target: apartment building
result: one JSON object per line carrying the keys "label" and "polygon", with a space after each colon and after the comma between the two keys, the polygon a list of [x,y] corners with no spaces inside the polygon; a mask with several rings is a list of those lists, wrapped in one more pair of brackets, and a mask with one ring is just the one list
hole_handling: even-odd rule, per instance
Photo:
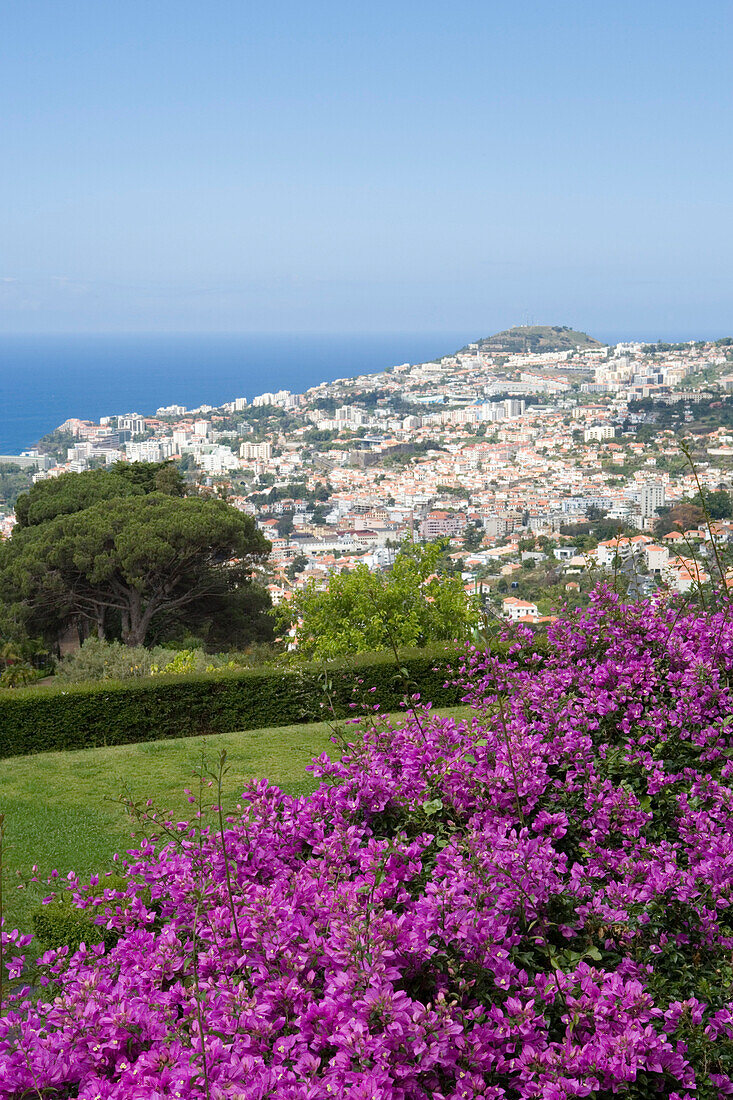
{"label": "apartment building", "polygon": [[436,510],[429,512],[420,525],[420,537],[426,540],[430,540],[441,537],[454,537],[462,534],[467,525],[466,514],[461,512],[457,513]]}
{"label": "apartment building", "polygon": [[244,459],[251,459],[263,461],[269,461],[272,457],[272,445],[268,442],[264,442],[256,444],[246,442],[241,444],[240,449],[240,456]]}

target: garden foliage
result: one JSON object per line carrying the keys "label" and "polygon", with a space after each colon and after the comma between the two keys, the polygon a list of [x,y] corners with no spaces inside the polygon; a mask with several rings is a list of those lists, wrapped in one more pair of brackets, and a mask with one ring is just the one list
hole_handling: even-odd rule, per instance
{"label": "garden foliage", "polygon": [[[166,464],[134,464],[124,474],[117,469],[86,471],[40,482],[17,503],[18,524],[11,538],[0,544],[0,596],[31,635],[54,639],[60,631],[83,622],[100,636],[115,636],[119,629],[123,641],[130,646],[143,645],[149,633],[202,619],[202,603],[211,617],[217,613],[221,602],[240,593],[258,593],[269,605],[269,598],[253,580],[253,571],[265,561],[271,547],[257,529],[252,519],[219,500],[179,496],[182,489],[178,473]],[[253,610],[263,613],[262,599],[254,599]],[[167,491],[157,491],[162,482]]]}
{"label": "garden foliage", "polygon": [[325,590],[310,580],[289,602],[278,606],[282,626],[296,625],[297,652],[307,658],[326,659],[374,650],[425,646],[440,640],[466,639],[479,622],[479,600],[466,594],[460,574],[446,574],[442,569],[447,539],[419,545],[407,540],[402,545],[389,572],[371,572],[363,562],[349,572],[332,574]]}
{"label": "garden foliage", "polygon": [[[727,615],[619,605],[614,595],[600,591],[582,616],[552,626],[552,654],[532,668],[528,635],[507,659],[468,652],[462,677],[475,714],[464,723],[441,718],[417,703],[401,729],[363,718],[342,761],[315,763],[324,784],[310,798],[287,797],[264,782],[251,786],[223,827],[173,822],[129,855],[122,884],[71,885],[77,904],[99,923],[107,942],[45,954],[40,977],[48,999],[36,1002],[19,991],[0,1027],[0,1097],[75,1096],[87,1098],[176,1097],[388,1100],[661,1097],[672,1100],[711,1100],[733,1093],[733,853],[731,695],[733,624]],[[12,974],[20,972],[23,944],[8,942]]]}
{"label": "garden foliage", "polygon": [[337,715],[346,715],[352,702],[355,674],[369,687],[378,688],[380,702],[389,709],[397,709],[404,694],[405,677],[437,705],[450,706],[460,702],[460,691],[454,686],[444,687],[447,670],[455,658],[455,647],[441,646],[422,651],[406,651],[400,656],[404,672],[398,671],[391,653],[367,654],[327,665],[277,666],[176,675],[169,674],[118,682],[104,680],[98,683],[0,691],[0,757],[157,740],[200,734],[236,731],[322,720],[330,699]]}
{"label": "garden foliage", "polygon": [[93,636],[86,638],[77,651],[62,658],[56,669],[56,683],[77,684],[113,680],[120,681],[140,678],[152,675],[174,675],[186,673],[205,673],[224,668],[233,669],[244,667],[249,663],[245,654],[208,654],[200,647],[179,648],[175,649],[159,646],[151,648],[140,646],[131,647],[116,641],[109,642]]}
{"label": "garden foliage", "polygon": [[128,646],[116,641],[107,641],[90,635],[82,644],[78,650],[63,657],[56,667],[55,684],[77,684],[111,680],[120,681],[150,676],[153,665],[166,663],[175,657],[175,651],[163,647],[147,648],[143,646]]}

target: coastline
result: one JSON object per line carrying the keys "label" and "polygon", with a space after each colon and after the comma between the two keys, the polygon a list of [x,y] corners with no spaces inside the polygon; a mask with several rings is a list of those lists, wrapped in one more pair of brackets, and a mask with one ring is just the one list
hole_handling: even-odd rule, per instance
{"label": "coastline", "polygon": [[261,391],[284,388],[299,392],[335,378],[377,373],[399,363],[420,361],[449,353],[465,341],[465,333],[384,333],[375,335],[251,334],[228,336],[107,335],[93,336],[0,336],[0,453],[15,454],[27,449],[69,417],[98,420],[100,416],[136,411],[149,415],[159,406],[178,402],[192,409],[204,403],[216,406],[241,396],[250,399]]}

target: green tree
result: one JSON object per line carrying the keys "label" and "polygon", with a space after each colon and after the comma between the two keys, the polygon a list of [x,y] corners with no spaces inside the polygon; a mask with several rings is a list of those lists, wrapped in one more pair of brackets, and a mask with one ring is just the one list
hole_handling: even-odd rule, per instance
{"label": "green tree", "polygon": [[308,557],[302,553],[297,553],[287,566],[286,571],[287,577],[292,581],[308,566]]}
{"label": "green tree", "polygon": [[174,640],[181,642],[190,634],[201,639],[206,649],[212,653],[230,649],[243,650],[254,644],[271,643],[274,638],[274,624],[271,598],[266,588],[241,569],[237,572],[227,571],[223,579],[227,582],[207,591],[184,609],[184,615],[161,616],[159,626],[155,633],[155,640],[161,644]]}
{"label": "green tree", "polygon": [[257,530],[252,519],[216,499],[174,497],[157,492],[102,500],[71,513],[63,512],[51,519],[16,528],[11,539],[0,545],[0,597],[19,608],[29,632],[50,637],[72,622],[94,626],[100,638],[119,628],[123,641],[130,645],[143,644],[150,631],[164,621],[180,620],[206,597],[211,605],[248,580],[255,565],[265,559],[271,546]]}
{"label": "green tree", "polygon": [[713,492],[705,492],[705,505],[710,518],[714,520],[720,520],[730,518],[733,514],[733,500],[730,493],[723,488]]}
{"label": "green tree", "polygon": [[423,646],[433,641],[466,638],[477,622],[479,610],[477,601],[466,595],[460,576],[440,576],[437,571],[443,548],[442,541],[418,545],[404,542],[389,573],[372,573],[361,563],[353,572],[332,576],[327,590],[319,590],[312,581],[296,596],[288,608],[281,606],[280,613],[296,623],[298,650],[304,657],[324,659],[361,652],[401,647]]}
{"label": "green tree", "polygon": [[471,552],[477,551],[482,545],[484,534],[484,530],[480,523],[476,522],[472,522],[466,526],[463,535],[463,546],[466,551]]}
{"label": "green tree", "polygon": [[50,478],[39,481],[26,493],[17,499],[15,511],[19,527],[24,528],[44,523],[58,516],[79,512],[100,501],[146,495],[153,492],[160,492],[172,496],[183,496],[184,483],[179,472],[173,463],[117,463],[109,469],[100,469],[76,473],[66,473],[56,478]]}
{"label": "green tree", "polygon": [[39,448],[43,453],[48,454],[54,457],[59,461],[66,461],[67,453],[68,449],[78,441],[73,432],[56,429],[42,437],[39,441]]}
{"label": "green tree", "polygon": [[30,488],[35,470],[31,469],[22,469],[16,464],[0,464],[0,505],[14,506],[19,496]]}
{"label": "green tree", "polygon": [[280,538],[288,538],[293,530],[294,525],[293,512],[284,512],[277,518],[277,531]]}

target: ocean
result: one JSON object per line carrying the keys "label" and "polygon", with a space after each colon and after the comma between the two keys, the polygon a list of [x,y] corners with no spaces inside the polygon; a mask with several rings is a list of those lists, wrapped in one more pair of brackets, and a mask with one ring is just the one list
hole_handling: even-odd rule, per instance
{"label": "ocean", "polygon": [[475,337],[473,333],[424,333],[414,334],[299,335],[295,334],[197,335],[77,335],[39,336],[0,335],[0,454],[18,454],[69,417],[97,420],[101,416],[135,411],[150,415],[160,406],[178,403],[190,408],[203,404],[215,406],[238,397],[251,398],[261,392],[282,389],[300,392],[323,381],[379,371],[404,362],[419,362],[449,354]]}

